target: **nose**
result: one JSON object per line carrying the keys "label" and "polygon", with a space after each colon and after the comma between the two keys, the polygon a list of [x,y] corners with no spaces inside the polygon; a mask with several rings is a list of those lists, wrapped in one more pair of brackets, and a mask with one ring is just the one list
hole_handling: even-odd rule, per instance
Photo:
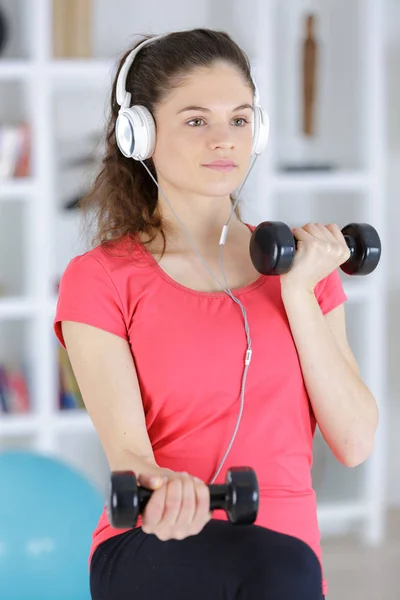
{"label": "nose", "polygon": [[215,150],[219,148],[226,150],[234,148],[235,143],[234,142],[232,129],[224,124],[215,124],[209,131],[208,141],[208,145],[211,150]]}

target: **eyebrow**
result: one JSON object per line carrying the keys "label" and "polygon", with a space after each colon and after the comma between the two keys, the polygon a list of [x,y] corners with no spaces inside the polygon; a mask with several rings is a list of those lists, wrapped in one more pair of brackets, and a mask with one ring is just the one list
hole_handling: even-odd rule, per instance
{"label": "eyebrow", "polygon": [[[178,111],[177,114],[179,114],[186,111],[197,111],[210,112],[210,109],[203,107],[192,105],[190,105]],[[249,109],[254,110],[252,105],[247,103],[239,106],[233,109],[232,112],[234,112],[245,109]]]}

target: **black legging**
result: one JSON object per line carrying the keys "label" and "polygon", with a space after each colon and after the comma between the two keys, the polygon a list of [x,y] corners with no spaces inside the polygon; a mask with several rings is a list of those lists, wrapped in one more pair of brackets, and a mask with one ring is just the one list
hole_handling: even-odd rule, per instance
{"label": "black legging", "polygon": [[318,558],[309,546],[298,539],[254,525],[232,525],[227,522],[214,519],[207,524],[200,534],[180,540],[161,541],[154,535],[145,534],[139,527],[104,541],[96,550],[92,559],[90,577],[92,600],[322,600],[322,575]]}

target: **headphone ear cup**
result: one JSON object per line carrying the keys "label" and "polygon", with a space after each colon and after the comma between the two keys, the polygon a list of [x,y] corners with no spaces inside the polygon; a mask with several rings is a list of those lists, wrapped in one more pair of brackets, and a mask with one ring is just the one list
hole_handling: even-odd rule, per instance
{"label": "headphone ear cup", "polygon": [[154,120],[149,110],[143,106],[136,105],[129,108],[122,108],[119,112],[116,124],[116,141],[123,155],[134,160],[145,160],[149,158],[153,155],[155,147],[156,129]]}
{"label": "headphone ear cup", "polygon": [[130,158],[134,149],[135,142],[134,138],[133,127],[132,121],[129,114],[129,108],[121,108],[118,115],[115,128],[116,140],[118,146],[121,152],[125,157]]}
{"label": "headphone ear cup", "polygon": [[267,113],[265,109],[260,106],[256,105],[254,108],[254,115],[253,138],[252,154],[258,154],[262,153],[265,149],[267,145],[269,136],[269,118]]}

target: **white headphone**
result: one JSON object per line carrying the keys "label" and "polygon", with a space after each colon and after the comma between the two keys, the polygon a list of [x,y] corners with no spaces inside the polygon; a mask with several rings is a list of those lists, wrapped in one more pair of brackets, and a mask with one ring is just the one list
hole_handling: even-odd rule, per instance
{"label": "white headphone", "polygon": [[[126,91],[126,81],[129,70],[137,53],[146,45],[166,36],[162,34],[146,40],[137,46],[127,57],[119,73],[116,89],[116,100],[120,107],[116,125],[116,139],[118,147],[125,157],[143,161],[151,157],[154,153],[156,137],[156,129],[153,117],[146,107],[139,105],[130,106],[131,94]],[[259,96],[257,86],[253,78],[255,88],[254,109],[254,115],[252,124],[253,134],[252,154],[260,154],[267,145],[269,134],[269,120],[266,110],[259,105]]]}

